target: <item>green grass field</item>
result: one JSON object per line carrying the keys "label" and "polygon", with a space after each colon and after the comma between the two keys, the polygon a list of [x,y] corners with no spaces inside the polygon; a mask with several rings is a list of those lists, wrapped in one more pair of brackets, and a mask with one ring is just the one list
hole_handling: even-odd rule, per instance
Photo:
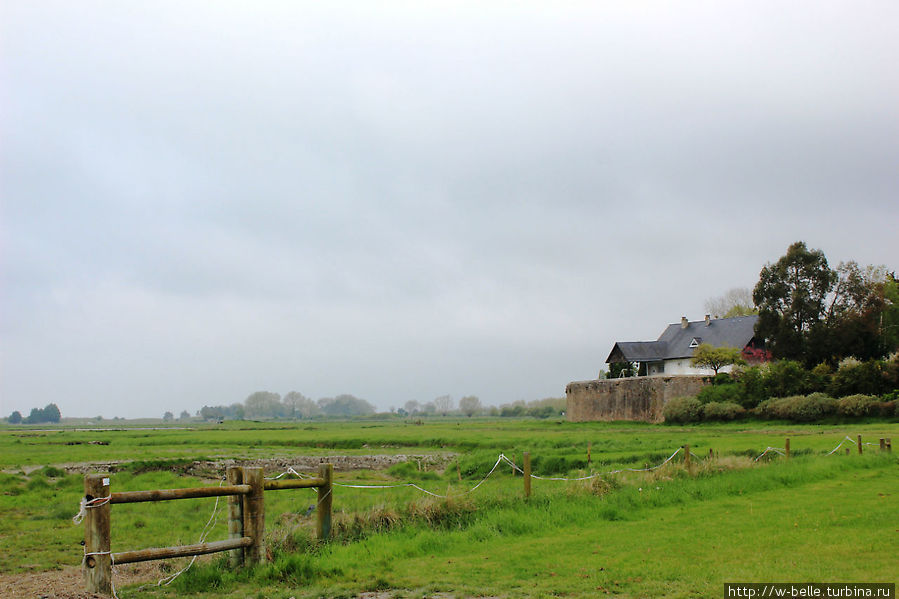
{"label": "green grass field", "polygon": [[[848,435],[876,443],[879,437],[899,438],[899,423],[831,424],[823,426],[747,423],[677,427],[628,423],[588,423],[503,419],[430,420],[421,425],[396,421],[319,422],[293,425],[230,423],[193,430],[39,432],[20,428],[0,430],[0,573],[51,569],[80,563],[83,528],[71,524],[82,492],[82,476],[39,467],[84,462],[139,461],[112,474],[112,490],[188,487],[213,483],[179,474],[177,465],[196,459],[444,452],[457,454],[443,470],[421,471],[411,462],[380,471],[339,472],[336,482],[389,483],[410,481],[450,499],[431,498],[410,487],[391,489],[335,488],[335,539],[324,545],[312,539],[313,518],[304,514],[316,496],[309,489],[266,493],[266,529],[272,562],[254,569],[231,571],[214,558],[197,565],[165,589],[119,589],[119,598],[194,594],[199,597],[282,597],[353,596],[363,591],[388,590],[395,596],[421,596],[442,591],[465,596],[575,596],[594,595],[699,597],[720,596],[723,582],[802,581],[823,582],[870,581],[895,582],[899,483],[897,454],[882,454],[866,444],[864,455],[826,454]],[[194,543],[213,511],[213,499],[114,506],[112,551]],[[697,460],[689,474],[678,458],[650,473],[625,473],[579,482],[535,480],[531,500],[522,499],[523,480],[504,464],[475,492],[464,493],[485,476],[501,452],[519,462],[522,450],[532,453],[535,474],[562,477],[657,465],[684,443],[703,458],[713,449],[718,458]],[[782,448],[789,436],[794,457],[788,461],[773,453],[754,461],[768,446]],[[226,516],[221,512],[209,540],[226,538]],[[586,464],[588,442],[593,460]]]}

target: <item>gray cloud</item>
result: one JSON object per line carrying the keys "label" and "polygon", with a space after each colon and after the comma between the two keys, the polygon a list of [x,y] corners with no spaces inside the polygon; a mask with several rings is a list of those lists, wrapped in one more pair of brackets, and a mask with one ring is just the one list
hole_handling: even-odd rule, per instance
{"label": "gray cloud", "polygon": [[615,339],[649,339],[683,314],[699,319],[704,299],[736,286],[753,286],[760,268],[800,238],[837,260],[895,264],[899,76],[890,63],[897,51],[894,3],[876,2],[861,10],[838,3],[633,5],[512,3],[446,5],[270,3],[260,5],[160,3],[144,5],[41,3],[6,4],[0,19],[2,252],[0,412],[57,402],[65,414],[140,415],[238,401],[256,389],[299,390],[314,397],[350,391],[385,407],[442,395],[477,394],[490,403],[561,394],[568,380],[594,377]]}

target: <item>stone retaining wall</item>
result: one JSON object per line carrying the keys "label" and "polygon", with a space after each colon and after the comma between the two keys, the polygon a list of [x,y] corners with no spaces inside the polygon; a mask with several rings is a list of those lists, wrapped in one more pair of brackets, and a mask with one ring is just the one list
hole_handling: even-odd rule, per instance
{"label": "stone retaining wall", "polygon": [[566,413],[568,421],[574,422],[595,421],[632,420],[651,422],[663,422],[662,408],[672,397],[695,396],[703,386],[710,384],[710,376],[682,375],[679,376],[655,376],[583,381],[569,383],[566,388],[567,404]]}

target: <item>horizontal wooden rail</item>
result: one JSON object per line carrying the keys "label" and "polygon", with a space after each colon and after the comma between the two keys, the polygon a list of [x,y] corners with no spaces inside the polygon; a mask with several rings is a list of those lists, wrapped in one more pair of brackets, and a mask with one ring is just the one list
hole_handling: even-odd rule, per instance
{"label": "horizontal wooden rail", "polygon": [[276,480],[270,480],[264,482],[264,490],[277,490],[303,488],[314,488],[323,486],[327,483],[323,478],[311,478],[309,479],[298,479]]}
{"label": "horizontal wooden rail", "polygon": [[162,559],[199,555],[225,551],[253,545],[253,539],[248,536],[236,539],[232,539],[191,545],[160,548],[152,548],[141,550],[121,552],[112,554],[112,563],[121,564]]}
{"label": "horizontal wooden rail", "polygon": [[110,494],[110,503],[114,504],[144,502],[209,497],[241,495],[248,495],[251,491],[251,486],[243,484],[226,486],[155,490],[124,492],[115,492]]}

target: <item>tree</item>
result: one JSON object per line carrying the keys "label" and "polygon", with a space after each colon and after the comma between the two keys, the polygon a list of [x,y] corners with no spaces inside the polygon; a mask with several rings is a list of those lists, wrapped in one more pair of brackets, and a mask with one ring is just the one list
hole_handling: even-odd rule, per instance
{"label": "tree", "polygon": [[421,407],[418,401],[414,400],[410,400],[404,403],[404,407],[405,411],[410,415],[412,415],[421,411]]}
{"label": "tree", "polygon": [[720,297],[711,298],[705,301],[705,305],[706,313],[710,315],[714,318],[732,318],[732,317],[753,315],[759,313],[753,304],[753,299],[752,292],[747,288],[732,288]]}
{"label": "tree", "polygon": [[434,399],[434,404],[437,412],[441,413],[441,415],[445,416],[454,409],[454,403],[452,397],[449,395],[444,395],[438,397]]}
{"label": "tree", "polygon": [[286,411],[281,403],[281,399],[280,394],[266,391],[257,391],[248,396],[244,402],[246,417],[252,419],[275,418],[283,417]]}
{"label": "tree", "polygon": [[610,379],[632,377],[638,376],[639,368],[639,364],[636,362],[614,362],[609,364],[609,370],[606,374],[606,378]]}
{"label": "tree", "polygon": [[164,422],[170,422],[174,420],[174,416],[172,412],[167,410],[164,414],[163,419]]}
{"label": "tree", "polygon": [[719,347],[715,347],[707,343],[701,343],[694,351],[693,357],[690,362],[692,366],[706,367],[712,369],[717,376],[721,367],[737,364],[746,364],[741,355],[741,350],[737,348],[725,346]]}
{"label": "tree", "polygon": [[8,424],[19,424],[22,422],[23,418],[20,412],[16,410],[12,412],[12,413],[8,418]]}
{"label": "tree", "polygon": [[478,397],[474,396],[465,396],[460,399],[459,404],[459,408],[466,416],[470,417],[481,409],[481,403]]}
{"label": "tree", "polygon": [[58,407],[55,403],[49,403],[43,410],[43,421],[45,422],[56,423],[60,421],[61,417],[61,413]]}
{"label": "tree", "polygon": [[792,243],[785,254],[774,264],[768,264],[761,270],[759,281],[753,291],[753,300],[759,311],[759,320],[756,326],[756,334],[765,340],[774,357],[795,359],[816,363],[809,346],[809,338],[822,321],[825,311],[825,300],[837,279],[837,275],[828,265],[827,259],[821,250],[809,250],[803,241]]}
{"label": "tree", "polygon": [[314,401],[295,391],[291,391],[284,396],[283,402],[288,411],[289,417],[296,419],[307,419],[322,413],[319,407]]}
{"label": "tree", "polygon": [[190,414],[187,410],[183,410],[180,414],[179,416],[179,420],[187,420],[191,418]]}
{"label": "tree", "polygon": [[324,414],[330,416],[343,416],[348,417],[369,415],[375,413],[375,407],[367,401],[348,394],[343,394],[333,398],[323,398],[318,401],[318,405]]}

